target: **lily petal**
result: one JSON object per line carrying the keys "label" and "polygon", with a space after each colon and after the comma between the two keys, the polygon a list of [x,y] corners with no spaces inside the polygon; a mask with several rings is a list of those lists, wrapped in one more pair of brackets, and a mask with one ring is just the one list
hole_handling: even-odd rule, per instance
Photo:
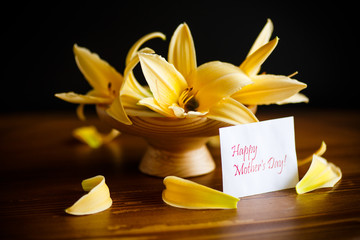
{"label": "lily petal", "polygon": [[161,38],[162,40],[166,40],[166,36],[163,33],[159,32],[154,32],[149,34],[148,34],[139,39],[130,49],[127,55],[126,60],[126,65],[128,65],[133,58],[137,55],[138,50],[145,42],[154,38]]}
{"label": "lily petal", "polygon": [[[163,117],[162,115],[158,113],[153,111],[147,107],[139,104],[139,98],[127,95],[121,95],[121,101],[125,110],[126,114],[132,116],[154,117]],[[142,99],[141,97],[140,100]]]}
{"label": "lily petal", "polygon": [[83,127],[77,128],[73,131],[73,136],[80,141],[86,144],[92,148],[96,148],[100,147],[103,143],[101,135],[94,126],[87,126]]}
{"label": "lily petal", "polygon": [[302,194],[320,188],[332,187],[341,179],[342,175],[340,168],[331,163],[327,162],[326,159],[314,154],[310,167],[305,175],[301,180],[296,186],[296,190],[298,194]]}
{"label": "lily petal", "polygon": [[86,118],[84,112],[84,108],[85,104],[79,104],[77,108],[76,109],[76,114],[78,118],[82,121],[86,121]]}
{"label": "lily petal", "polygon": [[127,125],[132,125],[132,123],[126,113],[123,105],[120,99],[120,97],[117,97],[112,103],[111,105],[106,111],[111,117],[120,122]]}
{"label": "lily petal", "polygon": [[240,67],[248,76],[252,77],[256,75],[260,70],[261,65],[262,65],[275,48],[277,44],[279,39],[276,36],[276,38],[264,45],[258,49],[244,60]]}
{"label": "lily petal", "polygon": [[186,113],[186,117],[189,118],[194,118],[204,116],[208,114],[208,112],[203,112],[193,111],[189,111]]}
{"label": "lily petal", "polygon": [[99,133],[95,126],[83,126],[85,127],[76,128],[73,132],[73,136],[80,141],[86,144],[92,148],[97,148],[104,144],[105,144],[111,141],[120,134],[120,132],[114,129],[108,134],[103,134]]}
{"label": "lily petal", "polygon": [[[327,146],[323,140],[320,147],[314,154],[316,154],[314,155],[321,156],[326,152]],[[312,161],[313,157],[313,155],[310,156],[304,159],[298,161],[298,166],[301,166],[311,161]]]}
{"label": "lily petal", "polygon": [[280,105],[292,103],[307,103],[309,102],[309,98],[304,95],[305,94],[300,93],[296,93],[296,94],[284,100],[276,102],[276,104]]}
{"label": "lily petal", "polygon": [[[98,94],[102,96],[109,96],[109,85],[116,91],[118,91],[123,81],[123,76],[119,73],[111,66],[105,61],[100,58],[97,54],[90,52],[87,48],[80,47],[75,44],[73,50],[74,50],[75,58],[78,67],[89,83]],[[115,95],[119,93],[117,92]]]}
{"label": "lily petal", "polygon": [[232,97],[243,104],[250,105],[273,104],[287,99],[306,87],[307,85],[294,79],[285,76],[279,75],[275,75],[265,74],[263,75],[259,75],[252,77],[254,83],[246,86],[242,88],[239,92],[235,93]]}
{"label": "lily petal", "polygon": [[174,113],[175,116],[179,118],[185,118],[187,114],[185,112],[184,108],[180,107],[178,104],[174,103],[173,105],[169,106],[169,109],[172,109]]}
{"label": "lily petal", "polygon": [[174,113],[175,116],[179,118],[194,118],[202,116],[204,116],[209,112],[205,112],[191,111],[185,112],[185,110],[177,104],[174,103],[172,106],[169,106],[169,109],[172,109]]}
{"label": "lily petal", "polygon": [[207,115],[208,118],[227,123],[234,125],[249,123],[254,122],[258,122],[258,120],[251,110],[250,110],[242,104],[239,102],[231,98],[227,98],[216,105],[212,107]]}
{"label": "lily petal", "polygon": [[58,93],[54,95],[59,98],[68,102],[80,104],[110,104],[112,101],[112,99],[108,97],[99,97],[95,96],[78,94],[73,92],[69,92],[65,93]]}
{"label": "lily petal", "polygon": [[169,117],[175,117],[174,111],[169,108],[164,108],[157,102],[155,98],[151,97],[150,98],[146,98],[142,99],[137,103],[140,105],[145,106],[154,111],[162,115],[162,116]]}
{"label": "lily petal", "polygon": [[154,54],[139,53],[139,56],[142,69],[144,75],[152,93],[157,102],[164,108],[168,108],[170,106],[174,103],[177,103],[179,97],[183,90],[187,87],[187,83],[183,76],[175,68],[172,64],[168,63],[165,59],[158,55]]}
{"label": "lily petal", "polygon": [[109,189],[105,182],[105,178],[100,175],[93,177],[82,181],[82,186],[84,191],[90,191],[82,197],[70,207],[65,210],[67,214],[78,215],[84,215],[97,213],[105,210],[109,208],[112,204],[112,198],[111,200]]}
{"label": "lily petal", "polygon": [[141,98],[148,97],[152,96],[152,95],[148,88],[143,87],[145,86],[140,85],[138,81],[136,79],[133,73],[130,73],[124,86],[122,90],[121,95],[125,95],[132,96],[140,100]]}
{"label": "lily petal", "polygon": [[196,69],[197,66],[195,49],[193,39],[189,28],[187,24],[183,23],[178,26],[173,35],[170,42],[168,54],[168,59],[169,63],[173,64],[178,71],[186,78],[192,71]]}
{"label": "lily petal", "polygon": [[197,92],[195,97],[199,104],[197,111],[204,112],[208,111],[212,106],[216,104],[223,99],[228,97],[238,91],[243,87],[247,85],[252,83],[251,79],[239,68],[231,64],[217,61],[212,61],[214,62],[209,62],[202,65],[198,68],[195,74],[191,75],[194,85],[194,92]]}
{"label": "lily petal", "polygon": [[264,45],[269,42],[270,38],[274,28],[272,21],[269,19],[267,19],[267,22],[258,36],[251,48],[247,56],[249,56],[257,50]]}
{"label": "lily petal", "polygon": [[168,176],[163,181],[166,188],[162,194],[162,198],[164,202],[171,206],[175,207],[191,209],[237,209],[237,204],[240,199],[224,193],[219,191],[191,181],[177,177],[173,176]]}
{"label": "lily petal", "polygon": [[[133,73],[133,70],[135,67],[139,62],[140,61],[138,55],[136,54],[127,65],[124,72],[124,85],[121,89],[120,95],[126,95],[135,99],[138,101],[143,98],[150,97],[152,96],[151,92],[146,88],[139,84],[135,77]],[[138,52],[149,53],[154,53],[154,50],[153,50],[149,48],[145,48],[141,50]]]}

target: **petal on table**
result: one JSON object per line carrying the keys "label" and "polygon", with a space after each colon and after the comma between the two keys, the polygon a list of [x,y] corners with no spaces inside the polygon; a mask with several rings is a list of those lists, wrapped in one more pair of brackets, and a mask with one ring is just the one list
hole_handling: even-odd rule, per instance
{"label": "petal on table", "polygon": [[80,141],[86,144],[92,148],[97,148],[104,144],[105,144],[111,141],[121,133],[114,129],[108,134],[103,134],[99,133],[95,126],[83,126],[85,127],[80,127],[73,130],[73,136]]}
{"label": "petal on table", "polygon": [[171,206],[175,207],[191,209],[237,209],[237,204],[240,199],[211,188],[205,186],[188,180],[173,176],[169,176],[164,179],[164,184],[166,188],[162,194],[162,198],[164,202]]}
{"label": "petal on table", "polygon": [[73,130],[73,136],[80,141],[86,144],[92,148],[96,148],[100,147],[103,143],[101,134],[100,134],[94,126],[84,126],[86,127],[75,128],[77,129]]}
{"label": "petal on table", "polygon": [[97,213],[105,210],[109,208],[112,204],[112,200],[110,196],[110,192],[108,187],[105,182],[105,178],[100,175],[93,177],[82,181],[82,186],[84,191],[88,191],[88,193],[82,197],[70,207],[65,210],[67,214],[78,215],[85,215]]}
{"label": "petal on table", "polygon": [[341,179],[342,175],[340,168],[331,163],[327,162],[326,159],[314,154],[310,167],[304,177],[298,183],[296,186],[296,190],[298,194],[302,194],[320,188],[325,188],[332,187]]}

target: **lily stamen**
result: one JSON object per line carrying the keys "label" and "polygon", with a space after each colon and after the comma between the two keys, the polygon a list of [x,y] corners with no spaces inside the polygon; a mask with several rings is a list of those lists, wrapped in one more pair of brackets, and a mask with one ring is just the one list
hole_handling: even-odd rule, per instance
{"label": "lily stamen", "polygon": [[297,72],[299,71],[295,71],[295,72],[287,76],[290,78],[291,78],[299,73]]}
{"label": "lily stamen", "polygon": [[191,111],[196,111],[197,107],[198,109],[199,104],[195,98],[195,95],[197,94],[192,93],[193,89],[193,87],[188,87],[182,92],[179,98],[179,106],[183,108],[186,112]]}

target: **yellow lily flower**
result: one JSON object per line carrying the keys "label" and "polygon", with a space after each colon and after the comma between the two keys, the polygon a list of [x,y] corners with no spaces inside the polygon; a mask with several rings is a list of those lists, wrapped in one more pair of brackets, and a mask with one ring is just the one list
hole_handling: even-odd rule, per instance
{"label": "yellow lily flower", "polygon": [[308,102],[308,99],[304,94],[297,93],[306,87],[306,84],[298,81],[287,76],[267,74],[262,74],[258,75],[261,66],[278,44],[279,39],[277,37],[270,41],[269,42],[273,29],[273,24],[269,18],[266,24],[251,48],[246,58],[240,66],[241,69],[250,77],[253,82],[253,84],[245,86],[239,91],[235,93],[232,97],[236,100],[246,105],[281,104],[289,103]]}
{"label": "yellow lily flower", "polygon": [[82,181],[82,186],[83,190],[89,192],[83,196],[76,202],[70,207],[65,210],[66,213],[73,215],[84,215],[97,213],[105,210],[112,206],[112,201],[108,186],[106,185],[104,176],[99,175],[94,177],[86,179]]}
{"label": "yellow lily flower", "polygon": [[[178,71],[184,76],[189,86],[194,85],[193,78],[195,76],[189,76],[192,74],[196,75],[197,64],[195,48],[192,36],[188,25],[185,23],[179,25],[172,36],[169,47],[168,58],[169,63],[173,64]],[[248,109],[241,103],[229,97],[225,98],[210,108],[207,117],[216,120],[225,122],[236,125],[235,124],[252,122],[257,120],[249,109]],[[215,63],[208,63],[209,69]],[[205,63],[198,69],[204,68]],[[223,69],[225,76],[227,70]],[[209,91],[209,98],[211,98],[211,94]]]}
{"label": "yellow lily flower", "polygon": [[[74,50],[76,61],[80,69],[93,88],[88,94],[82,95],[71,92],[58,94],[56,96],[67,101],[81,104],[78,110],[78,116],[83,116],[82,110],[83,104],[101,104],[108,105],[107,113],[117,120],[128,125],[133,124],[128,116],[168,117],[177,118],[206,117],[231,124],[239,124],[257,121],[256,116],[244,105],[252,105],[303,101],[296,93],[307,86],[288,77],[272,75],[257,75],[261,65],[270,54],[277,44],[277,38],[269,42],[273,27],[270,19],[251,48],[248,56],[239,68],[227,63],[217,61],[209,62],[197,67],[195,48],[191,33],[187,24],[180,24],[172,36],[169,46],[168,61],[157,55],[150,49],[139,50],[140,46],[148,40],[156,37],[165,38],[164,34],[158,33],[148,34],[133,45],[126,58],[126,67],[124,73],[124,77],[97,55],[75,45]],[[141,86],[137,81],[133,73],[133,69],[139,62],[149,88]]]}
{"label": "yellow lily flower", "polygon": [[[151,91],[151,96],[146,96],[143,94],[138,94],[137,105],[146,106],[154,112],[166,117],[178,118],[208,116],[206,117],[232,124],[238,124],[258,121],[253,113],[242,104],[230,98],[231,95],[245,86],[253,82],[244,74],[242,70],[230,64],[217,61],[206,63],[197,68],[196,57],[194,45],[190,31],[186,24],[181,24],[174,33],[169,44],[168,62],[163,58],[155,54],[138,53],[138,60],[134,57],[132,63],[129,64],[125,72],[131,72],[139,60],[143,73]],[[119,121],[125,123],[127,118],[118,110],[117,102],[107,111],[113,117]],[[130,76],[125,73],[125,82],[127,82]]]}
{"label": "yellow lily flower", "polygon": [[165,203],[171,206],[175,207],[191,209],[237,209],[237,204],[240,199],[224,193],[220,191],[210,188],[192,181],[177,177],[173,176],[169,176],[163,179],[164,184],[166,187],[162,194],[162,198]]}
{"label": "yellow lily flower", "polygon": [[239,124],[258,121],[252,112],[240,103],[229,98],[234,93],[252,82],[240,69],[230,64],[216,61],[203,64],[194,71],[186,78],[172,65],[159,55],[153,54],[139,53],[139,57],[143,73],[154,96],[146,98],[139,101],[139,105],[144,105],[166,117],[175,117],[179,118],[205,116],[212,119],[221,120],[225,122]]}
{"label": "yellow lily flower", "polygon": [[[69,102],[80,104],[77,112],[79,117],[83,120],[85,118],[83,114],[83,104],[102,104],[109,105],[113,103],[116,98],[118,98],[122,88],[125,88],[129,95],[134,95],[142,91],[143,95],[145,91],[140,86],[136,86],[136,88],[131,88],[132,81],[129,81],[124,87],[124,80],[123,76],[104,60],[100,58],[97,54],[91,52],[87,49],[79,46],[75,44],[73,48],[76,62],[78,67],[93,89],[84,95],[72,92],[55,94],[56,97]],[[136,54],[142,44],[151,39],[156,37],[164,39],[166,38],[162,33],[156,32],[147,35],[137,41],[129,51],[126,60],[126,64],[128,64]],[[153,52],[152,50],[144,49],[143,52]],[[124,111],[122,104],[120,109]],[[133,76],[129,80],[134,80]]]}

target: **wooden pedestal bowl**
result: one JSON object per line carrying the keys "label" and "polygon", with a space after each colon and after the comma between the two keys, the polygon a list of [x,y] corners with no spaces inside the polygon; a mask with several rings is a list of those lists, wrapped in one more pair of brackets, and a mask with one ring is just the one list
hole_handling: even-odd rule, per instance
{"label": "wooden pedestal bowl", "polygon": [[219,134],[219,128],[229,126],[229,124],[209,119],[205,117],[189,118],[147,117],[141,117],[129,116],[133,124],[129,125],[122,124],[107,114],[104,106],[98,105],[97,112],[100,119],[113,128],[125,133],[142,137],[147,141],[148,145],[147,149],[140,163],[139,167],[142,172],[149,175],[161,177],[172,175],[182,177],[193,177],[209,173],[215,169],[215,164],[206,144],[210,137],[215,136]]}

